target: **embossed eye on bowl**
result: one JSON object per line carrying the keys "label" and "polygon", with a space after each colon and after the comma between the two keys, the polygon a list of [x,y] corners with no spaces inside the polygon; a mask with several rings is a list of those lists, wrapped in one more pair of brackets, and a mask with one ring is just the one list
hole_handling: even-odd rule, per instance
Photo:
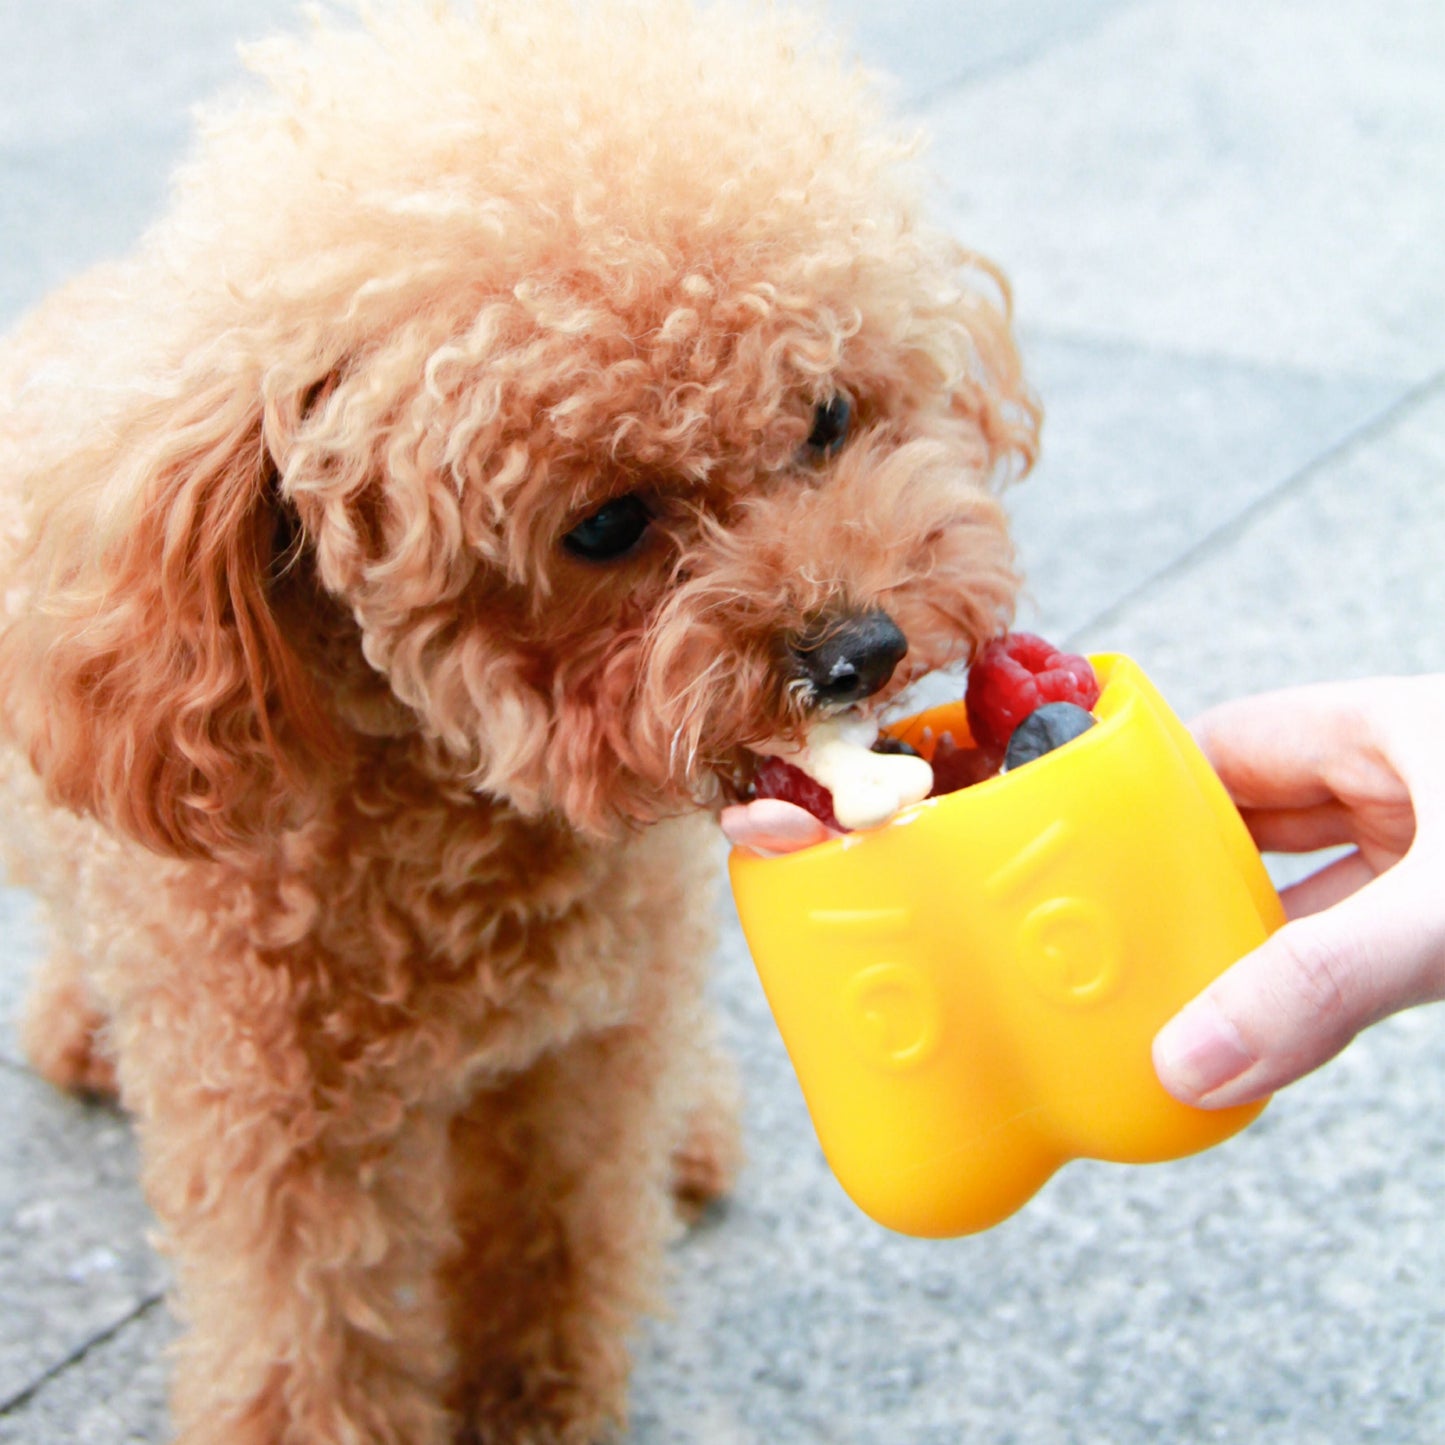
{"label": "embossed eye on bowl", "polygon": [[[899,1232],[940,1238],[989,1228],[1022,1206],[1062,1164],[1077,1156],[1139,1164],[1180,1157],[1218,1144],[1257,1117],[1263,1103],[1214,1112],[1187,1108],[1165,1092],[1151,1067],[1152,1037],[1178,1008],[1283,922],[1283,909],[1243,822],[1195,743],[1138,666],[1120,655],[1092,658],[1102,685],[1095,728],[1023,768],[905,810],[883,827],[774,859],[735,849],[729,871],[744,932],[830,1166],[849,1195],[873,1219]],[[912,717],[890,730],[927,755],[932,737],[968,735],[962,703]]]}

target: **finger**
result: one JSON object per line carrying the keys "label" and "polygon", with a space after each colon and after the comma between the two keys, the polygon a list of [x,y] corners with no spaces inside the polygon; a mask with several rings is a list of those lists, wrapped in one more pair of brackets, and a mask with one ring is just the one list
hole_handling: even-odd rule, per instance
{"label": "finger", "polygon": [[1154,1042],[1155,1068],[1165,1088],[1183,1102],[1202,1107],[1225,1107],[1255,1100],[1304,1075],[1337,1054],[1363,1027],[1399,1009],[1445,995],[1445,939],[1428,871],[1405,864],[1390,870],[1334,907],[1293,920],[1220,978],[1162,1029]]}
{"label": "finger", "polygon": [[1313,807],[1291,808],[1243,807],[1241,815],[1260,850],[1287,853],[1310,852],[1357,841],[1355,820],[1350,808],[1332,798]]}
{"label": "finger", "polygon": [[1445,751],[1439,744],[1445,730],[1445,674],[1379,680],[1374,686],[1376,695],[1374,705],[1380,717],[1383,750],[1407,784],[1422,826],[1445,827]]}
{"label": "finger", "polygon": [[840,835],[802,808],[779,799],[759,799],[744,805],[729,806],[722,811],[719,820],[723,833],[733,844],[771,855],[790,853]]}
{"label": "finger", "polygon": [[1191,723],[1193,734],[1240,808],[1302,809],[1330,802],[1335,795],[1327,780],[1333,760],[1358,752],[1369,735],[1369,723],[1347,688],[1335,683],[1256,695],[1226,703],[1208,711]]}
{"label": "finger", "polygon": [[1365,886],[1377,877],[1376,869],[1358,852],[1354,852],[1331,863],[1280,893],[1286,914],[1291,919],[1306,917],[1333,906]]}

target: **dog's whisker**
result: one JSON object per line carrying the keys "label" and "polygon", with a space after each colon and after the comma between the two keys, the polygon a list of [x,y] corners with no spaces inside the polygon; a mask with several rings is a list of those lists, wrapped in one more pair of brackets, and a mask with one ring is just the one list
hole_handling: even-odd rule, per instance
{"label": "dog's whisker", "polygon": [[[674,776],[679,776],[677,765],[678,755],[684,745],[685,737],[688,753],[687,766],[680,776],[692,776],[701,743],[700,717],[695,716],[688,722],[680,725],[674,730],[669,749],[669,773]],[[694,676],[690,681],[677,695],[677,703],[686,704],[711,684],[717,673],[726,666],[726,659],[718,655],[704,671]]]}

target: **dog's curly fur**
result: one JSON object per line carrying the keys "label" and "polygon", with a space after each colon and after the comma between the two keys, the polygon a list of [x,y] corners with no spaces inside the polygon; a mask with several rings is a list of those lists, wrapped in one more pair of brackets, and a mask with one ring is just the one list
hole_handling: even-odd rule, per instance
{"label": "dog's curly fur", "polygon": [[[756,745],[805,727],[811,698],[788,669],[793,647],[832,617],[882,609],[908,637],[909,654],[879,702],[926,670],[962,659],[1006,621],[1017,584],[996,488],[1032,462],[1039,414],[1019,374],[1002,278],[921,220],[913,146],[890,135],[869,88],[804,26],[763,10],[537,0],[475,11],[405,5],[256,50],[264,84],[210,111],[167,214],[131,258],[82,277],[21,324],[0,353],[0,690],[11,850],[49,910],[55,938],[25,1025],[32,1059],[61,1085],[118,1093],[138,1121],[147,1190],[175,1259],[182,1338],[172,1404],[185,1443],[592,1441],[623,1417],[628,1324],[652,1297],[675,1194],[697,1202],[725,1188],[735,1163],[731,1090],[702,1013],[717,808]],[[645,507],[642,540],[611,561],[580,557],[564,538],[623,495]],[[847,396],[856,422],[839,452],[807,447],[816,407]]]}

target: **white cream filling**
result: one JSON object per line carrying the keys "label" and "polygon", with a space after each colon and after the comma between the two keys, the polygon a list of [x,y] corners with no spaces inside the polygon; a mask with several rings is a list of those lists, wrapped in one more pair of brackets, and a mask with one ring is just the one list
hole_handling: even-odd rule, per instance
{"label": "white cream filling", "polygon": [[801,750],[785,754],[787,760],[832,792],[835,818],[849,830],[877,827],[902,808],[924,799],[933,787],[933,771],[928,761],[912,755],[871,752],[879,731],[876,722],[859,716],[840,715],[815,724]]}

